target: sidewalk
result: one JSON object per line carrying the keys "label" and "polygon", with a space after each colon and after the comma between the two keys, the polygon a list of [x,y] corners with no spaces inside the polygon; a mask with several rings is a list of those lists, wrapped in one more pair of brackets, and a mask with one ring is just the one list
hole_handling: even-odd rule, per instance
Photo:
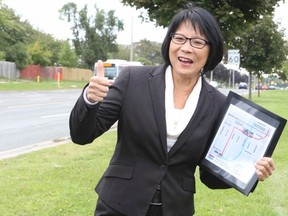
{"label": "sidewalk", "polygon": [[[6,159],[18,156],[19,155],[28,153],[39,150],[51,147],[72,142],[69,135],[69,137],[65,137],[51,141],[47,141],[30,145],[12,149],[4,151],[0,151],[0,160]],[[117,123],[119,122],[117,122],[109,129],[111,130],[115,130],[117,127]]]}
{"label": "sidewalk", "polygon": [[58,145],[65,144],[71,142],[71,141],[70,137],[63,137],[65,138],[58,139],[56,140],[43,142],[21,147],[8,150],[4,151],[0,151],[0,160],[6,159],[18,156],[19,155],[28,153],[46,148],[53,147]]}

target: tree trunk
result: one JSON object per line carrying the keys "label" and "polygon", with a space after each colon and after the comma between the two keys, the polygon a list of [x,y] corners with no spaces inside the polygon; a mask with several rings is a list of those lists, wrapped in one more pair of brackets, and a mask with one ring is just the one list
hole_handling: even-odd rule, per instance
{"label": "tree trunk", "polygon": [[258,97],[260,97],[260,73],[258,70],[257,74],[258,88]]}

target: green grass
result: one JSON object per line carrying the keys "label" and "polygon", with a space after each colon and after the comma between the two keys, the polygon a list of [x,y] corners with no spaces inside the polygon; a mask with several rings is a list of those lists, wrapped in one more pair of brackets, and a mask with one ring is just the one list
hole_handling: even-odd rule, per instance
{"label": "green grass", "polygon": [[[97,196],[93,189],[106,168],[113,153],[116,136],[116,132],[112,130],[103,135],[95,141],[91,145],[81,146],[69,143],[4,160],[0,160],[0,216],[32,216],[36,215],[47,216],[88,216],[92,215],[95,208]],[[286,126],[275,150],[273,156],[276,166],[276,170],[274,174],[264,182],[260,182],[255,191],[248,196],[244,196],[239,192],[233,189],[225,190],[211,190],[207,188],[197,179],[197,191],[195,198],[196,216],[213,216],[217,215],[230,216],[284,216],[288,215],[288,171],[287,167],[288,161],[288,131]],[[253,95],[252,100],[260,105],[281,116],[288,119],[288,91],[266,91],[261,93],[261,98]]]}
{"label": "green grass", "polygon": [[97,196],[94,190],[96,183],[104,171],[113,152],[114,148],[115,130],[105,134],[101,137],[92,145],[81,146],[70,143],[23,155],[13,158],[0,161],[0,186],[1,190],[0,197],[0,215],[7,216],[36,216],[40,216],[80,215],[78,216],[92,215],[95,208]]}
{"label": "green grass", "polygon": [[8,80],[0,79],[0,90],[6,91],[13,90],[45,90],[64,89],[68,89],[83,88],[83,87],[88,81],[87,82],[73,81],[67,81],[61,80],[59,83],[55,80],[43,80],[39,82],[38,82],[34,80]]}
{"label": "green grass", "polygon": [[[235,190],[211,190],[207,188],[199,182],[196,184],[198,185],[195,204],[196,208],[196,216],[208,216],[221,215],[230,216],[234,215],[257,216],[288,216],[288,168],[287,170],[288,159],[287,155],[288,151],[288,126],[286,125],[273,154],[273,159],[276,165],[276,169],[273,175],[263,182],[259,182],[258,186],[254,192],[249,194],[247,197]],[[288,120],[288,91],[261,91],[260,97],[257,97],[257,93],[252,95],[252,101]]]}

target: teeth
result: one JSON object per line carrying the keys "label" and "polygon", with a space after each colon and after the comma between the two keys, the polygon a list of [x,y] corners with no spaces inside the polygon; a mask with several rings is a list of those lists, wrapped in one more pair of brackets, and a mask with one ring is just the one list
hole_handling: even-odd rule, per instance
{"label": "teeth", "polygon": [[192,63],[192,60],[180,57],[179,60],[183,62]]}

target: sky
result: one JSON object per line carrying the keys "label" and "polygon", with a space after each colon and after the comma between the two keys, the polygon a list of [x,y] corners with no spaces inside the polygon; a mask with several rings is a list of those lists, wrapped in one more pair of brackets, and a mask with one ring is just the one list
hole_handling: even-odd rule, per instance
{"label": "sky", "polygon": [[[58,10],[62,8],[62,6],[69,2],[73,2],[77,4],[78,10],[82,9],[87,4],[90,12],[94,11],[94,5],[96,4],[97,8],[102,9],[107,13],[110,10],[115,10],[115,16],[124,22],[124,30],[118,34],[117,42],[120,44],[131,44],[131,41],[138,42],[143,39],[158,42],[162,42],[165,36],[167,29],[160,27],[156,27],[154,23],[142,23],[140,18],[138,17],[141,11],[135,9],[124,5],[118,0],[3,0],[3,3],[14,10],[23,20],[28,20],[33,27],[44,32],[52,35],[58,39],[63,39],[72,38],[72,34],[70,28],[70,24],[65,21],[59,19],[59,14]],[[281,23],[281,28],[285,30],[286,35],[288,35],[288,0],[284,5],[282,2],[280,7],[276,9],[274,20]]]}
{"label": "sky", "polygon": [[131,41],[136,42],[140,41],[142,39],[146,39],[151,41],[162,42],[167,30],[161,27],[156,27],[154,23],[142,23],[140,17],[139,19],[140,12],[133,8],[121,4],[120,0],[44,0],[3,0],[3,3],[14,10],[16,14],[20,16],[24,20],[28,20],[35,28],[52,35],[59,39],[72,38],[72,34],[70,29],[71,25],[65,21],[59,19],[59,14],[58,10],[62,8],[62,6],[69,2],[73,2],[77,4],[78,10],[82,9],[84,5],[88,5],[88,10],[90,13],[95,12],[94,6],[96,2],[97,8],[102,9],[107,13],[110,10],[115,10],[115,16],[124,22],[124,31],[119,32],[117,42],[121,44],[131,44]]}

